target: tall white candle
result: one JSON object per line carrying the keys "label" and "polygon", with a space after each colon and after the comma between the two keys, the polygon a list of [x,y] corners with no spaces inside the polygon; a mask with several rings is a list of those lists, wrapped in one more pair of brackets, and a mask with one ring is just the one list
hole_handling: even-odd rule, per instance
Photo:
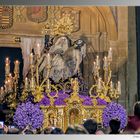
{"label": "tall white candle", "polygon": [[7,57],[5,61],[5,63],[9,64],[10,62],[9,58]]}
{"label": "tall white candle", "polygon": [[39,42],[37,45],[37,54],[40,58],[41,52],[41,48]]}
{"label": "tall white candle", "polygon": [[50,80],[48,78],[47,83],[47,88],[50,89]]}
{"label": "tall white candle", "polygon": [[34,89],[35,85],[33,76],[31,79],[31,83],[30,84],[32,89]]}
{"label": "tall white candle", "polygon": [[98,86],[97,84],[98,90],[101,90],[102,86],[101,85],[101,78],[99,76],[98,82]]}
{"label": "tall white candle", "polygon": [[50,54],[49,53],[47,54],[48,66],[50,66]]}
{"label": "tall white candle", "polygon": [[10,91],[12,90],[12,85],[11,80],[8,80],[7,83],[9,92]]}
{"label": "tall white candle", "polygon": [[29,88],[28,87],[28,78],[26,76],[25,81],[25,89]]}
{"label": "tall white candle", "polygon": [[6,75],[9,75],[10,71],[10,65],[6,63],[5,67],[5,71]]}
{"label": "tall white candle", "polygon": [[11,73],[10,72],[8,79],[11,80],[12,84],[13,82],[13,78]]}
{"label": "tall white candle", "polygon": [[5,63],[5,74],[8,75],[9,75],[10,71],[10,62],[9,58],[6,58]]}
{"label": "tall white candle", "polygon": [[3,94],[4,92],[4,88],[2,86],[1,89],[0,93]]}
{"label": "tall white candle", "polygon": [[99,56],[97,56],[96,59],[96,65],[99,69],[100,67],[100,63]]}
{"label": "tall white candle", "polygon": [[4,84],[5,92],[7,92],[8,91],[7,86],[7,81],[5,81],[5,86]]}
{"label": "tall white candle", "polygon": [[33,53],[31,53],[30,56],[30,65],[33,65]]}
{"label": "tall white candle", "polygon": [[110,83],[110,88],[113,89],[114,87],[114,85],[112,81]]}
{"label": "tall white candle", "polygon": [[92,72],[95,73],[96,71],[96,62],[93,62],[93,68]]}
{"label": "tall white candle", "polygon": [[108,52],[108,57],[109,61],[112,61],[112,48],[110,48]]}
{"label": "tall white candle", "polygon": [[106,55],[104,58],[104,68],[107,68],[108,66],[108,61]]}
{"label": "tall white candle", "polygon": [[19,73],[19,61],[17,59],[14,64],[15,64],[14,72],[17,73]]}
{"label": "tall white candle", "polygon": [[117,89],[119,94],[121,94],[121,85],[120,81],[118,81],[118,85]]}

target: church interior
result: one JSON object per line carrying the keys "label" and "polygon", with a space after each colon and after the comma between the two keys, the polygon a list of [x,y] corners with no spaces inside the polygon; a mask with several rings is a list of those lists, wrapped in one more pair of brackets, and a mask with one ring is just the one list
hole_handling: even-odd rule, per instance
{"label": "church interior", "polygon": [[[140,105],[138,101],[140,100],[139,81],[140,64],[138,63],[140,52],[139,46],[140,26],[140,19],[138,16],[140,12],[140,7],[116,6],[26,6],[0,6],[0,88],[0,125],[3,130],[3,125],[14,127],[24,131],[28,129],[38,130],[42,131],[48,128],[54,129],[59,128],[64,132],[68,133],[69,126],[73,125],[72,129],[76,129],[75,125],[84,124],[90,120],[94,120],[99,128],[109,128],[111,120],[119,121],[119,129],[124,130],[132,127],[128,125],[132,118],[133,114],[134,104],[137,105],[140,113]],[[88,130],[82,131],[79,130],[82,135]],[[112,133],[119,134],[121,131],[114,132],[112,129]]]}

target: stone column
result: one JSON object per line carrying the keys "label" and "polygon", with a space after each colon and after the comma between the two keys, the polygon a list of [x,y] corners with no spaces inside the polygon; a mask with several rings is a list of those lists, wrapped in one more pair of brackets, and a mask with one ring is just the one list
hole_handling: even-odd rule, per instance
{"label": "stone column", "polygon": [[128,72],[127,76],[128,86],[128,110],[129,114],[132,114],[133,112],[133,106],[135,102],[137,99],[137,97],[136,97],[138,93],[137,90],[137,55],[136,50],[137,52],[136,47],[136,22],[135,18],[136,20],[135,13],[135,7],[129,7],[128,10],[128,67],[127,65]]}

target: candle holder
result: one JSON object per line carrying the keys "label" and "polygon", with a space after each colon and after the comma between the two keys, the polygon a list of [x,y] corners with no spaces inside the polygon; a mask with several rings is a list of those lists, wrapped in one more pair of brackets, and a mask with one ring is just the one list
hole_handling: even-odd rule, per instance
{"label": "candle holder", "polygon": [[93,84],[89,91],[90,97],[93,98],[93,105],[97,105],[97,98],[99,98],[105,100],[107,102],[111,102],[112,99],[118,99],[120,97],[121,93],[121,84],[119,81],[117,85],[116,83],[116,87],[113,86],[112,77],[111,65],[112,59],[112,49],[110,48],[108,52],[108,57],[105,56],[103,60],[104,61],[103,66],[103,79],[101,78],[100,73],[100,68],[99,63],[100,61],[98,55],[96,58],[96,62],[94,62],[93,71],[93,75],[95,83],[96,84]]}
{"label": "candle holder", "polygon": [[0,91],[1,99],[2,103],[6,102],[8,106],[12,109],[15,109],[17,104],[17,98],[18,90],[19,74],[19,68],[20,62],[16,60],[14,63],[15,65],[13,77],[12,74],[10,72],[10,62],[9,58],[6,58],[5,63],[5,83],[3,87],[2,86]]}
{"label": "candle holder", "polygon": [[[57,96],[58,92],[57,87],[52,84],[51,83],[49,79],[49,76],[51,68],[50,60],[50,56],[49,54],[47,55],[48,61],[46,65],[46,67],[47,73],[45,78],[40,81],[41,77],[40,79],[41,74],[40,76],[39,71],[39,66],[40,58],[38,54],[32,58],[30,54],[30,58],[34,59],[35,61],[34,57],[38,58],[36,60],[36,62],[34,66],[32,61],[32,64],[30,64],[30,72],[29,77],[25,79],[24,83],[24,88],[22,94],[22,101],[27,99],[29,93],[31,93],[32,94],[34,98],[34,102],[39,102],[43,99],[44,95],[44,93],[47,94],[47,95],[50,99],[52,106],[54,102],[54,99],[56,96],[53,97],[50,95],[52,91],[55,91]],[[29,84],[28,82],[29,80]]]}

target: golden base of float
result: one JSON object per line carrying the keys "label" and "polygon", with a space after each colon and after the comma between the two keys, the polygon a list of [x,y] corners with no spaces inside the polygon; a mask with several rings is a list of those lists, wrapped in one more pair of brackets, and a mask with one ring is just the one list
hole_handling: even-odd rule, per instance
{"label": "golden base of float", "polygon": [[52,127],[53,126],[61,128],[64,130],[70,125],[77,124],[82,124],[85,119],[92,118],[96,120],[98,124],[99,123],[102,123],[102,113],[105,106],[101,105],[96,105],[97,102],[94,101],[97,99],[94,99],[92,100],[93,104],[93,106],[91,106],[83,105],[83,99],[81,99],[78,95],[78,89],[79,91],[78,82],[76,78],[74,81],[73,79],[73,91],[70,96],[70,97],[64,100],[66,104],[67,105],[61,106],[55,106],[52,102],[52,105],[48,106],[41,106],[41,108],[44,114],[44,118],[43,129],[48,127]]}

